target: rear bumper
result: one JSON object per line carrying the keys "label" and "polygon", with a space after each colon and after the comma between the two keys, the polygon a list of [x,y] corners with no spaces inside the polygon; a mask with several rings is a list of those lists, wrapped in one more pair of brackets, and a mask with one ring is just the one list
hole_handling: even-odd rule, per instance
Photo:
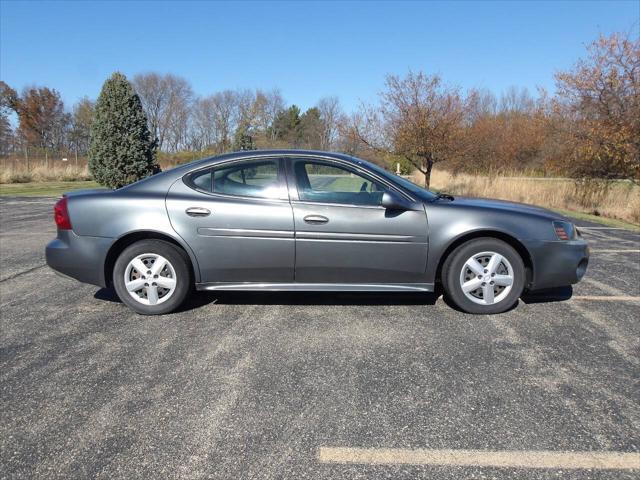
{"label": "rear bumper", "polygon": [[104,268],[106,256],[113,242],[113,238],[82,236],[78,236],[72,231],[63,230],[58,232],[58,236],[47,245],[45,251],[46,263],[51,268],[64,276],[72,278],[82,282],[105,287]]}
{"label": "rear bumper", "polygon": [[565,286],[577,283],[582,279],[586,272],[589,259],[589,248],[586,241],[579,239],[571,241],[533,241],[525,244],[531,255],[533,264],[533,277],[528,289],[535,290]]}

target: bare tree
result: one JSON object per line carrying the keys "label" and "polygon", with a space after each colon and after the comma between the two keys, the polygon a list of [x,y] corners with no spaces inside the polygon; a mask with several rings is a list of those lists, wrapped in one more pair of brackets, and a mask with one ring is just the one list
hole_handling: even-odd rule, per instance
{"label": "bare tree", "polygon": [[188,134],[192,102],[192,94],[191,87],[186,84],[177,84],[172,91],[167,111],[166,123],[166,131],[167,149],[174,152],[187,147]]}
{"label": "bare tree", "polygon": [[254,123],[256,116],[255,106],[256,104],[256,95],[254,91],[247,89],[243,90],[238,90],[234,92],[235,96],[235,105],[233,123],[234,130],[241,126],[245,129],[251,129]]}
{"label": "bare tree", "polygon": [[172,74],[161,75],[156,73],[137,74],[133,79],[133,85],[140,98],[149,122],[149,126],[152,136],[158,139],[158,148],[167,149],[174,151],[184,146],[187,140],[188,133],[189,113],[193,94],[191,86],[186,79]]}
{"label": "bare tree", "polygon": [[496,115],[498,110],[498,101],[493,93],[485,89],[471,89],[467,94],[466,102],[467,106],[467,119],[469,124],[472,124],[482,118],[490,117]]}
{"label": "bare tree", "polygon": [[85,97],[74,105],[71,120],[70,128],[68,134],[68,140],[73,151],[74,151],[76,164],[78,163],[78,154],[86,155],[88,151],[90,142],[90,132],[95,112],[95,103],[86,97]]}
{"label": "bare tree", "polygon": [[324,97],[319,100],[317,106],[324,129],[322,133],[320,145],[323,150],[330,150],[336,147],[340,124],[344,121],[344,115],[340,106],[339,98],[335,97]]}
{"label": "bare tree", "polygon": [[227,151],[231,148],[233,131],[235,126],[235,121],[237,117],[236,108],[237,104],[236,93],[230,89],[217,93],[210,97],[214,114],[214,129],[216,136],[217,151],[222,152]]}
{"label": "bare tree", "polygon": [[279,89],[273,89],[269,91],[256,90],[254,109],[255,115],[255,126],[261,133],[265,135],[267,141],[271,146],[277,138],[277,132],[272,127],[279,114],[285,110],[285,103]]}
{"label": "bare tree", "polygon": [[153,137],[158,139],[159,146],[161,146],[164,139],[161,133],[161,127],[165,113],[166,106],[169,100],[169,94],[168,89],[163,77],[157,73],[138,74],[132,79],[132,83],[140,99],[148,119],[150,132]]}
{"label": "bare tree", "polygon": [[191,144],[195,149],[202,150],[209,148],[215,145],[217,141],[216,128],[216,114],[215,107],[212,97],[200,98],[194,101],[192,108]]}
{"label": "bare tree", "polygon": [[509,113],[514,112],[529,113],[533,111],[535,107],[535,101],[530,94],[527,88],[520,88],[512,86],[505,92],[503,92],[500,98],[499,111]]}

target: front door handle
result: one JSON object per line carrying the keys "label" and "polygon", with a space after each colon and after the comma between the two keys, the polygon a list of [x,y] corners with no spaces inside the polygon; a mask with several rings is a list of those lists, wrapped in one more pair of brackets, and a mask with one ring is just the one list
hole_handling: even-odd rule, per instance
{"label": "front door handle", "polygon": [[309,215],[304,217],[304,220],[306,223],[316,225],[325,224],[329,222],[329,220],[327,217],[320,215]]}
{"label": "front door handle", "polygon": [[210,215],[211,211],[205,208],[199,207],[190,207],[185,210],[186,214],[192,217],[205,217]]}

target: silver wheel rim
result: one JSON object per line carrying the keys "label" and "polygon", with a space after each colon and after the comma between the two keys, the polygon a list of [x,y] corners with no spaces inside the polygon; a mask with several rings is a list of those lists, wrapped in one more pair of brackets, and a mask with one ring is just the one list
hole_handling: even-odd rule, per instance
{"label": "silver wheel rim", "polygon": [[460,273],[460,286],[465,296],[474,303],[482,305],[494,305],[504,300],[509,294],[513,286],[514,278],[513,267],[505,257],[495,252],[486,251],[475,254],[466,261]]}
{"label": "silver wheel rim", "polygon": [[151,253],[146,253],[137,256],[130,261],[127,266],[124,273],[124,284],[127,291],[132,298],[143,305],[157,305],[167,301],[172,296],[176,289],[177,281],[175,270],[169,261],[165,258],[157,254]]}

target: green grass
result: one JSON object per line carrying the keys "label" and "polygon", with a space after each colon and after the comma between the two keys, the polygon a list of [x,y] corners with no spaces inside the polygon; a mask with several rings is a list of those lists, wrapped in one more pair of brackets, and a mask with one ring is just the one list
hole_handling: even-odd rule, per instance
{"label": "green grass", "polygon": [[[345,175],[339,175],[331,176],[327,175],[325,176],[317,176],[314,178],[310,178],[310,180],[315,189],[319,190],[341,192],[359,192],[364,179],[360,177],[353,177]],[[368,187],[370,187],[370,183],[366,182]]]}
{"label": "green grass", "polygon": [[636,232],[640,232],[640,226],[620,220],[575,211],[558,209],[554,208],[550,209],[568,217],[580,220],[601,224],[605,226],[627,229]]}
{"label": "green grass", "polygon": [[0,196],[18,196],[41,197],[57,197],[68,191],[82,189],[98,188],[99,186],[95,181],[61,181],[59,182],[38,182],[24,183],[0,184]]}
{"label": "green grass", "polygon": [[323,190],[338,192],[355,192],[359,191],[360,186],[362,183],[362,179],[345,176],[341,177],[337,177],[331,182],[324,186]]}

